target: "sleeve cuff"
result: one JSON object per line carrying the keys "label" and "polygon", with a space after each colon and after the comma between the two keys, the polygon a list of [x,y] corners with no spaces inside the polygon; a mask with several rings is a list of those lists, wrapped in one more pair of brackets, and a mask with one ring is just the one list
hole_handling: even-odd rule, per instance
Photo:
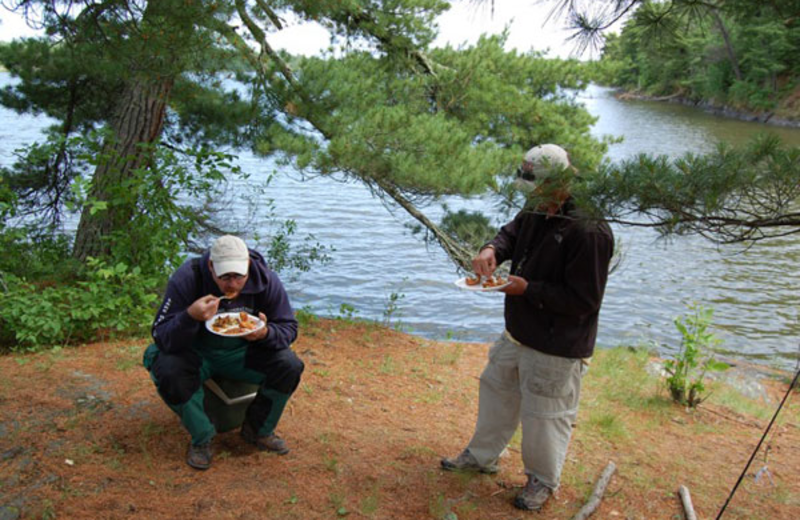
{"label": "sleeve cuff", "polygon": [[276,337],[277,333],[274,327],[269,325],[269,322],[267,325],[268,328],[266,336],[260,340],[255,343],[266,348],[270,348],[274,349],[276,345]]}

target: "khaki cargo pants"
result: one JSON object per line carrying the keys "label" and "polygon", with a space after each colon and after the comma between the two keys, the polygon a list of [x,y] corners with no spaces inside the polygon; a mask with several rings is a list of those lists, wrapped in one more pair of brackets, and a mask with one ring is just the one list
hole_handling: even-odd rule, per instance
{"label": "khaki cargo pants", "polygon": [[522,455],[525,471],[553,490],[557,488],[571,435],[572,427],[577,415],[582,376],[588,367],[582,360],[565,358],[545,354],[516,342],[505,332],[489,349],[489,360],[480,378],[479,409],[475,433],[467,448],[481,465],[493,463],[505,449],[521,420],[522,428]]}

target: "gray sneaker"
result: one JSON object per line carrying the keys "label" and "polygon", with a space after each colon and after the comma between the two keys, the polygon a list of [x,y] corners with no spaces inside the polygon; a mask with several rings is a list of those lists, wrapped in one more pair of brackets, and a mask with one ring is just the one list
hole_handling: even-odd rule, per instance
{"label": "gray sneaker", "polygon": [[204,443],[206,444],[196,445],[190,444],[187,454],[187,464],[195,469],[204,470],[208,469],[210,467],[212,459],[212,455],[211,442]]}
{"label": "gray sneaker", "polygon": [[539,511],[550,497],[552,494],[552,489],[544,485],[534,477],[529,475],[527,483],[523,489],[517,496],[514,502],[514,506],[522,510],[535,511]]}
{"label": "gray sneaker", "polygon": [[490,474],[498,473],[498,467],[496,462],[481,466],[467,448],[463,452],[456,457],[452,458],[445,458],[441,460],[441,467],[448,471],[475,471]]}
{"label": "gray sneaker", "polygon": [[241,437],[247,442],[256,446],[259,450],[273,452],[282,455],[288,454],[290,450],[284,440],[279,437],[274,433],[268,436],[261,436],[260,438],[246,420],[242,426],[241,433]]}

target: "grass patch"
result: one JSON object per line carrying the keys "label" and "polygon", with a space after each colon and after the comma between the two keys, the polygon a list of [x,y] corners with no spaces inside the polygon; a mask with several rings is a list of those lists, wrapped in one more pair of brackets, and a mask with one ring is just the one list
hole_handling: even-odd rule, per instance
{"label": "grass patch", "polygon": [[360,513],[366,516],[372,516],[378,511],[380,506],[379,493],[377,489],[373,489],[373,491],[367,496],[361,499],[359,506]]}
{"label": "grass patch", "polygon": [[436,451],[432,448],[428,446],[422,445],[412,445],[405,448],[401,453],[399,457],[401,459],[409,458],[414,457],[419,457],[423,458],[434,457],[437,455]]}
{"label": "grass patch", "polygon": [[151,421],[145,424],[142,429],[142,432],[139,438],[139,443],[140,449],[144,457],[145,462],[148,468],[152,468],[152,458],[148,448],[148,444],[151,438],[163,435],[164,431],[164,427],[161,425]]}
{"label": "grass patch", "polygon": [[384,356],[379,369],[380,373],[387,375],[398,375],[398,370],[392,357],[388,355]]}
{"label": "grass patch", "polygon": [[434,389],[430,389],[422,394],[414,401],[418,403],[431,404],[436,404],[441,402],[443,398],[443,394],[441,391]]}
{"label": "grass patch", "polygon": [[769,420],[775,412],[777,404],[766,404],[760,400],[756,400],[746,397],[733,388],[723,384],[714,383],[711,393],[706,403],[722,406],[743,414],[755,417],[762,420]]}
{"label": "grass patch", "polygon": [[606,439],[614,441],[622,440],[628,437],[628,431],[625,425],[619,417],[613,413],[608,413],[600,411],[591,414],[587,422],[590,428],[595,430]]}
{"label": "grass patch", "polygon": [[619,348],[599,350],[584,380],[587,388],[602,400],[621,404],[634,410],[649,410],[652,404],[652,396],[660,384],[660,379],[647,371],[647,365],[650,361],[651,354],[646,350],[640,348],[620,347]]}
{"label": "grass patch", "polygon": [[118,351],[120,355],[120,359],[117,360],[115,366],[118,371],[126,371],[132,368],[141,366],[142,358],[142,348],[136,344],[132,346],[124,346],[119,348]]}
{"label": "grass patch", "polygon": [[329,499],[333,509],[338,517],[348,516],[349,512],[345,506],[346,500],[346,496],[343,492],[339,491],[331,491],[329,494]]}
{"label": "grass patch", "polygon": [[457,363],[461,358],[464,350],[464,344],[456,344],[452,346],[444,347],[442,352],[436,359],[436,363],[443,365],[453,365]]}
{"label": "grass patch", "polygon": [[327,454],[323,456],[323,463],[326,469],[327,470],[337,475],[340,473],[341,469],[339,465],[339,461],[338,457],[334,454]]}

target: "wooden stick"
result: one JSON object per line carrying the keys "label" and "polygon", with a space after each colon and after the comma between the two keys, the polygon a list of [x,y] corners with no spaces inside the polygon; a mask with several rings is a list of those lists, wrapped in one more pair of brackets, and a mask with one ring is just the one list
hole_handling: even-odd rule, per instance
{"label": "wooden stick", "polygon": [[615,464],[610,461],[603,471],[595,486],[594,490],[588,501],[572,519],[573,520],[585,520],[594,513],[595,509],[599,506],[606,488],[616,468]]}
{"label": "wooden stick", "polygon": [[686,520],[698,520],[694,510],[692,502],[690,493],[687,487],[682,484],[679,488],[679,492],[682,503],[684,508]]}

